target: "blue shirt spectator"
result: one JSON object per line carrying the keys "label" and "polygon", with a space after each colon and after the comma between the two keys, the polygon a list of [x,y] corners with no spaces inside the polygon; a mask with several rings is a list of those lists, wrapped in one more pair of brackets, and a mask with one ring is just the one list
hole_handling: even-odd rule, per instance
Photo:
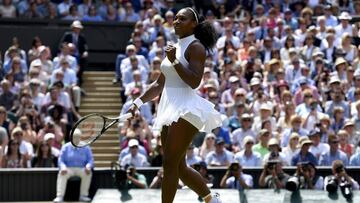
{"label": "blue shirt spectator", "polygon": [[87,147],[79,148],[75,147],[69,142],[65,144],[64,144],[62,148],[61,149],[58,164],[61,169],[69,167],[81,167],[79,168],[88,167],[93,168],[94,164],[93,156],[90,147],[86,146]]}
{"label": "blue shirt spectator", "polygon": [[352,166],[360,166],[360,151],[358,152],[357,153],[352,155],[350,158],[350,160],[349,165]]}

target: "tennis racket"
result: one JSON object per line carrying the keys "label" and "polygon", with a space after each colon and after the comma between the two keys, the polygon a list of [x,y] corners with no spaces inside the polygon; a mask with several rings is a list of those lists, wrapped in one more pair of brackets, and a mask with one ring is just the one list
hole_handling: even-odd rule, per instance
{"label": "tennis racket", "polygon": [[83,147],[87,146],[91,144],[95,141],[107,130],[116,123],[121,122],[123,122],[132,117],[132,113],[127,113],[118,117],[114,118],[110,118],[97,113],[93,113],[93,114],[86,115],[76,122],[70,133],[70,140],[73,146],[78,147]]}

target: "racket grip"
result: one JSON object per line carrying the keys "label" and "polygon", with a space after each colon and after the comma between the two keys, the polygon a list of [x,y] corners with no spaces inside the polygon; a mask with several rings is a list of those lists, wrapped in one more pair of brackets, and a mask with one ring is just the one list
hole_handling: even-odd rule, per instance
{"label": "racket grip", "polygon": [[132,116],[132,113],[131,113],[127,113],[125,114],[121,116],[120,116],[119,120],[122,121],[126,120],[134,116]]}

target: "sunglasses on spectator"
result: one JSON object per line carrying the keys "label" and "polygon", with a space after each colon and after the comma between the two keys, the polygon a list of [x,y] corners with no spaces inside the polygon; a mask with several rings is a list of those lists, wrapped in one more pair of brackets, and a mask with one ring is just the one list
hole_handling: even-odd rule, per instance
{"label": "sunglasses on spectator", "polygon": [[303,97],[308,98],[312,98],[312,95],[306,95]]}
{"label": "sunglasses on spectator", "polygon": [[10,144],[13,145],[11,146],[18,145],[20,144],[18,142],[14,142]]}
{"label": "sunglasses on spectator", "polygon": [[253,145],[255,143],[251,142],[247,142],[246,145]]}
{"label": "sunglasses on spectator", "polygon": [[207,138],[207,140],[214,140],[216,138],[212,137],[208,137],[210,138]]}
{"label": "sunglasses on spectator", "polygon": [[132,148],[130,149],[138,148],[138,146],[133,146],[129,148]]}
{"label": "sunglasses on spectator", "polygon": [[244,119],[241,121],[247,122],[251,122],[251,119]]}

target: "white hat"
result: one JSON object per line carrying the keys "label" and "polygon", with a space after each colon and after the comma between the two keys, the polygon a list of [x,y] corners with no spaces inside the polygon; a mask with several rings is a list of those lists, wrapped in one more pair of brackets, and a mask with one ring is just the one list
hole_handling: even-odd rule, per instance
{"label": "white hat", "polygon": [[162,15],[157,14],[153,17],[152,21],[153,20],[154,23],[156,20],[160,20],[162,24],[164,21],[164,19],[160,16]]}
{"label": "white hat", "polygon": [[348,12],[342,12],[338,18],[341,20],[351,20],[352,18]]}
{"label": "white hat", "polygon": [[248,135],[243,139],[243,146],[244,144],[243,148],[248,142],[253,142],[255,145],[255,140],[252,136]]}
{"label": "white hat", "polygon": [[136,47],[132,44],[128,45],[126,48],[126,52],[128,52],[128,50],[133,49],[131,50],[136,50]]}
{"label": "white hat", "polygon": [[136,139],[131,139],[128,144],[129,147],[138,146],[139,144],[138,140]]}
{"label": "white hat", "polygon": [[37,48],[37,49],[39,53],[40,53],[46,50],[46,47],[43,45],[42,45]]}
{"label": "white hat", "polygon": [[341,81],[338,76],[332,76],[330,79],[329,84],[337,83],[341,83]]}
{"label": "white hat", "polygon": [[253,77],[250,82],[250,86],[258,85],[262,83],[261,82],[259,78],[255,77]]}
{"label": "white hat", "polygon": [[262,103],[260,107],[260,110],[267,110],[272,111],[272,108],[266,103]]}
{"label": "white hat", "polygon": [[234,83],[239,81],[239,78],[236,76],[230,76],[229,81],[230,83]]}
{"label": "white hat", "polygon": [[44,136],[44,141],[48,141],[50,139],[54,139],[55,137],[56,136],[52,133],[46,133]]}
{"label": "white hat", "polygon": [[279,140],[278,142],[277,138],[271,138],[268,143],[268,146],[274,145],[278,145],[279,147]]}
{"label": "white hat", "polygon": [[83,27],[80,21],[78,20],[77,20],[73,21],[73,23],[71,25],[72,28],[76,28],[83,29]]}
{"label": "white hat", "polygon": [[353,76],[355,77],[359,77],[360,75],[360,69],[358,67],[355,71]]}
{"label": "white hat", "polygon": [[42,61],[41,63],[40,59],[36,59],[32,61],[30,65],[30,67],[33,67],[42,66]]}

